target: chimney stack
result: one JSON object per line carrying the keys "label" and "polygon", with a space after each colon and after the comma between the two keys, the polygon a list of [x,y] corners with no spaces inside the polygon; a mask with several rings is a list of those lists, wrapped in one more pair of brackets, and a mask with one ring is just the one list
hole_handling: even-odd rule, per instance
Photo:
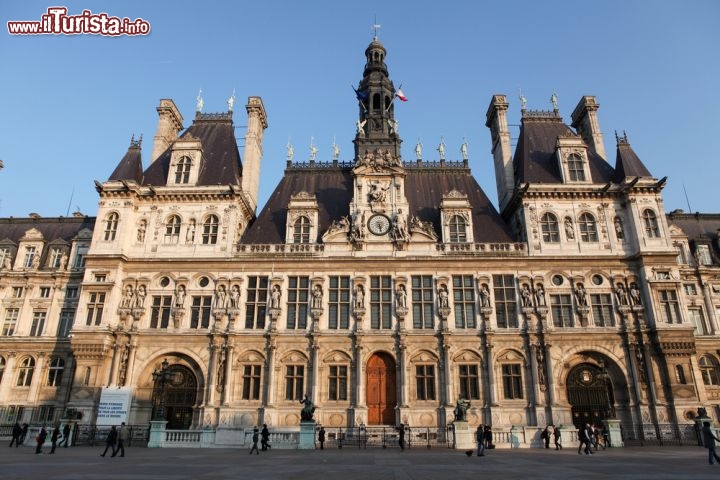
{"label": "chimney stack", "polygon": [[594,96],[583,96],[573,112],[571,116],[572,120],[572,127],[576,129],[578,133],[589,147],[593,150],[601,157],[607,161],[604,145],[603,136],[599,128],[597,113],[599,106]]}
{"label": "chimney stack", "polygon": [[498,94],[493,96],[489,107],[486,114],[486,126],[491,130],[492,148],[492,153],[494,158],[494,162],[499,208],[501,212],[505,209],[513,193],[514,185],[514,173],[512,161],[512,152],[510,140],[510,133],[507,121],[507,112],[509,104],[505,95]]}
{"label": "chimney stack", "polygon": [[262,101],[260,97],[250,96],[246,107],[248,118],[243,158],[242,189],[254,213],[257,208],[259,187],[260,165],[262,157],[262,150],[263,132],[268,127],[266,112]]}
{"label": "chimney stack", "polygon": [[172,99],[161,99],[160,104],[157,108],[159,117],[157,131],[154,138],[153,149],[150,159],[151,163],[155,161],[178,137],[179,132],[183,129],[182,124],[183,118]]}

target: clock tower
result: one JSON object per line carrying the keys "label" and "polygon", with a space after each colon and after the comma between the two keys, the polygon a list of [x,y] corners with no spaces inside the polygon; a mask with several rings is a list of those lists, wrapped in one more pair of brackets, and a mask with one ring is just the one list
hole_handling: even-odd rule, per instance
{"label": "clock tower", "polygon": [[409,204],[405,195],[405,183],[406,173],[400,154],[402,141],[398,132],[398,124],[394,116],[394,102],[396,90],[388,75],[388,70],[385,62],[386,50],[376,36],[365,51],[366,60],[363,76],[356,91],[359,107],[359,116],[356,124],[355,151],[353,174],[354,192],[350,207],[351,225],[349,238],[356,248],[372,250],[391,246],[403,250],[409,242],[408,221]]}

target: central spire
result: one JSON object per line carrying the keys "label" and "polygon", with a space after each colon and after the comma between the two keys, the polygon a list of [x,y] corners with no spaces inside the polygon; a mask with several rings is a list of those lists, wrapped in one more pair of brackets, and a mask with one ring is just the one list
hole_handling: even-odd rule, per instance
{"label": "central spire", "polygon": [[402,141],[398,133],[398,123],[394,117],[394,99],[396,91],[392,82],[389,78],[387,67],[385,63],[386,49],[378,39],[377,32],[365,51],[366,61],[362,78],[356,91],[359,104],[359,118],[357,122],[356,137],[354,141],[356,158],[362,158],[368,151],[373,152],[379,149],[391,152],[396,158],[400,158],[400,146]]}

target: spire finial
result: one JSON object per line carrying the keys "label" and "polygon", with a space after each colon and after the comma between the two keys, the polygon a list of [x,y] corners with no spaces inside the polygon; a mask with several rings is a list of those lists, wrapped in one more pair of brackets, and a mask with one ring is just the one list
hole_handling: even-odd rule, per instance
{"label": "spire finial", "polygon": [[378,39],[378,31],[381,27],[382,26],[377,23],[376,14],[374,17],[374,22],[372,26],[373,32],[374,30],[374,35],[373,39],[376,40]]}
{"label": "spire finial", "polygon": [[200,89],[197,97],[196,98],[196,112],[199,113],[202,111],[204,104],[202,96],[202,89]]}
{"label": "spire finial", "polygon": [[235,90],[234,87],[231,95],[228,99],[227,101],[228,107],[228,112],[232,112],[233,110],[234,105],[236,97],[235,94]]}

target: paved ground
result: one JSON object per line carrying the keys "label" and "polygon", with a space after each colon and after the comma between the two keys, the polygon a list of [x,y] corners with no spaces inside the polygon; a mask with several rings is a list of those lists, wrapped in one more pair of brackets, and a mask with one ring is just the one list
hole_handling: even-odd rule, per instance
{"label": "paved ground", "polygon": [[87,479],[116,480],[136,479],[149,480],[210,479],[214,480],[250,478],[254,480],[275,479],[353,480],[358,479],[384,480],[389,479],[437,480],[488,479],[577,479],[581,480],[613,478],[624,479],[689,479],[696,480],[720,478],[720,465],[707,465],[707,450],[699,447],[638,447],[601,451],[592,456],[578,455],[575,448],[567,448],[561,451],[538,449],[492,450],[484,457],[467,457],[464,452],[441,449],[411,449],[403,451],[396,449],[331,449],[310,451],[278,450],[249,455],[247,450],[227,449],[162,449],[128,448],[124,458],[101,458],[102,447],[81,447],[59,448],[56,454],[34,455],[34,449],[26,447],[12,448],[2,447],[0,451],[0,475],[1,479],[83,480]]}

